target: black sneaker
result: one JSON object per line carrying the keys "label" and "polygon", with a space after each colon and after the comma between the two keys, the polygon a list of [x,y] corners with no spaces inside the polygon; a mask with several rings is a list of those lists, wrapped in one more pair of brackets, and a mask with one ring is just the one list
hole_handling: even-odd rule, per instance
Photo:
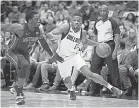
{"label": "black sneaker", "polygon": [[76,96],[75,91],[70,91],[70,100],[76,100]]}
{"label": "black sneaker", "polygon": [[111,90],[114,94],[116,97],[121,98],[122,94],[123,96],[123,91],[115,87],[112,87]]}
{"label": "black sneaker", "polygon": [[25,103],[24,96],[23,98],[23,93],[18,93],[16,97],[16,104],[19,105],[24,105]]}

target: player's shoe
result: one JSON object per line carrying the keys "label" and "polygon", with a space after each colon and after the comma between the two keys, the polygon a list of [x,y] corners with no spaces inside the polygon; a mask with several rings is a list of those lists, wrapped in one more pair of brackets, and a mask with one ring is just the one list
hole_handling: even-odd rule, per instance
{"label": "player's shoe", "polygon": [[70,100],[76,100],[75,87],[73,85],[72,88],[70,90]]}
{"label": "player's shoe", "polygon": [[24,105],[25,103],[24,97],[23,93],[17,93],[16,100],[16,104],[19,105]]}
{"label": "player's shoe", "polygon": [[70,91],[70,100],[76,100],[76,96],[75,91]]}
{"label": "player's shoe", "polygon": [[115,87],[112,87],[111,90],[118,98],[121,98],[123,94],[123,91]]}

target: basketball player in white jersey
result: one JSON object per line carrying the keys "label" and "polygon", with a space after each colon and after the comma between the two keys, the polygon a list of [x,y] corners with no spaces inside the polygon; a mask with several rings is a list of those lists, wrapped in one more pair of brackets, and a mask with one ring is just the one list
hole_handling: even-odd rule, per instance
{"label": "basketball player in white jersey", "polygon": [[82,22],[82,14],[79,12],[75,12],[73,15],[71,20],[71,24],[65,23],[67,24],[64,24],[58,28],[54,29],[47,37],[52,39],[52,37],[55,37],[59,35],[60,34],[65,34],[65,37],[62,37],[60,42],[59,47],[56,52],[58,56],[59,56],[63,58],[63,62],[57,62],[61,77],[63,78],[65,86],[70,90],[70,98],[71,100],[75,100],[76,98],[75,91],[75,87],[72,85],[71,80],[71,74],[72,68],[73,66],[87,77],[91,79],[97,83],[98,83],[106,87],[114,93],[115,93],[118,98],[123,94],[123,91],[119,90],[118,88],[114,87],[107,82],[99,75],[95,73],[91,72],[83,58],[80,56],[79,49],[80,44],[86,44],[92,46],[97,46],[98,44],[97,42],[87,39],[87,35],[86,31],[82,30],[81,26]]}

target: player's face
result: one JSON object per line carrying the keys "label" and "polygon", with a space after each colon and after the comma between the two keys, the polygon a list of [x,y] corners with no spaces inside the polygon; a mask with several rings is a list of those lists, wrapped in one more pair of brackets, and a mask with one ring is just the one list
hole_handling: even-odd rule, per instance
{"label": "player's face", "polygon": [[73,16],[72,19],[72,26],[75,28],[80,28],[82,24],[82,18],[79,16]]}
{"label": "player's face", "polygon": [[33,26],[34,27],[38,27],[40,24],[40,18],[39,14],[35,14],[31,21],[31,22]]}

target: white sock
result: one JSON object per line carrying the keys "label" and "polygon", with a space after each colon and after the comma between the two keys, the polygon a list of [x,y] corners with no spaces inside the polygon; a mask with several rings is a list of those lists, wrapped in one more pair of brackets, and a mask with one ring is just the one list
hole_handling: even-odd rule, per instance
{"label": "white sock", "polygon": [[113,86],[108,83],[107,87],[110,91]]}

